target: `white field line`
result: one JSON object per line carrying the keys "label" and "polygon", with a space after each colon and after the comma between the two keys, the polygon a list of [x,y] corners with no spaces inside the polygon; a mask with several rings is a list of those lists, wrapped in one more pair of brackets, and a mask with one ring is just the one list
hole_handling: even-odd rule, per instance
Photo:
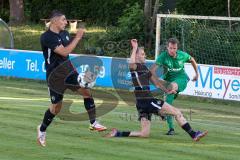
{"label": "white field line", "polygon": [[[237,122],[228,122],[228,121],[226,122],[218,121],[202,119],[195,119],[192,121],[190,121],[190,123],[197,124],[203,126],[212,126],[209,128],[214,127],[218,127],[220,129],[228,129],[235,130],[239,131],[240,129],[239,127],[235,127],[239,125],[238,124]],[[231,125],[235,124],[234,125],[234,126]]]}
{"label": "white field line", "polygon": [[[6,100],[21,101],[43,101],[50,102],[50,98],[33,98],[17,97],[0,97],[0,100]],[[68,100],[72,100],[74,102],[84,102],[82,98],[83,97],[79,97],[79,99],[65,98],[63,99]],[[95,103],[99,104],[103,103],[103,100],[99,99],[94,99]],[[118,101],[118,105],[125,105],[128,104],[122,101]],[[108,102],[109,104],[109,101]]]}
{"label": "white field line", "polygon": [[[31,98],[17,97],[0,97],[0,100],[14,100],[18,101],[16,100],[23,101],[50,101],[50,98]],[[73,100],[75,102],[84,102],[83,99],[75,99],[65,98],[68,100]],[[101,100],[97,100],[98,104],[99,103],[103,102]]]}
{"label": "white field line", "polygon": [[15,100],[30,101],[49,101],[49,99],[47,98],[31,98],[17,97],[0,97],[0,100]]}

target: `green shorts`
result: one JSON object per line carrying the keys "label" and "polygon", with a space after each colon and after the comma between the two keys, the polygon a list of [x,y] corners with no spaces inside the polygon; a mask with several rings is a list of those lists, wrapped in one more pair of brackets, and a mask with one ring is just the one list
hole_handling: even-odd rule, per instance
{"label": "green shorts", "polygon": [[189,80],[189,78],[177,78],[169,80],[169,82],[173,82],[177,83],[178,87],[178,91],[176,92],[180,92],[184,91],[187,86],[187,84]]}

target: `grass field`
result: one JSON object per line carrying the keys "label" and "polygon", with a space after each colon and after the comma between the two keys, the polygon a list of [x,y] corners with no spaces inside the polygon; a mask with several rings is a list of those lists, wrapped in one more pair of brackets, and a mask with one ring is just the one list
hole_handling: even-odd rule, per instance
{"label": "grass field", "polygon": [[[175,105],[181,108],[187,118],[190,118],[189,111],[192,107],[191,123],[194,128],[202,130],[209,130],[208,136],[197,143],[193,142],[188,135],[178,127],[176,129],[177,135],[173,136],[166,136],[167,126],[165,122],[155,118],[153,120],[151,135],[149,139],[131,138],[112,138],[108,139],[103,137],[104,133],[93,132],[88,130],[88,121],[65,121],[57,117],[48,129],[47,138],[47,147],[43,148],[37,145],[36,140],[36,128],[42,119],[43,115],[49,104],[47,88],[45,83],[32,81],[0,78],[0,142],[0,160],[87,160],[95,159],[100,160],[127,160],[131,159],[140,160],[160,159],[165,160],[239,160],[240,150],[240,105],[236,104],[201,102],[188,99],[175,100]],[[129,106],[119,100],[119,104],[114,110],[99,118],[101,122],[109,128],[130,129],[138,130],[139,124],[136,119],[136,111],[134,106]],[[72,105],[71,110],[75,115],[79,112],[83,112],[84,108],[81,99],[73,95],[64,98],[67,99],[74,99],[78,101]],[[96,99],[97,107],[102,99]]]}
{"label": "grass field", "polygon": [[[15,49],[32,50],[39,51],[41,50],[40,39],[41,34],[45,31],[45,28],[43,24],[27,24],[29,25],[25,25],[14,27],[10,27],[11,30],[13,34],[14,40],[14,47]],[[86,30],[84,37],[85,37],[77,46],[73,52],[73,53],[80,54],[86,54],[85,50],[88,48],[93,48],[93,46],[98,46],[98,39],[102,37],[105,33],[106,31],[104,28],[96,26],[88,26],[87,25]],[[74,35],[71,31],[70,34]]]}

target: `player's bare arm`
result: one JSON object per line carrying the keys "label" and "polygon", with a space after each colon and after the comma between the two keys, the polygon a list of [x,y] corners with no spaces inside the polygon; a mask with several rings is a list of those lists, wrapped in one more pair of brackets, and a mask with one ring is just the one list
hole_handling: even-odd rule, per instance
{"label": "player's bare arm", "polygon": [[77,32],[75,37],[69,45],[65,47],[62,45],[58,46],[54,51],[55,53],[60,54],[60,55],[65,57],[67,56],[74,50],[78,43],[82,38],[84,33],[84,29],[80,28]]}
{"label": "player's bare arm", "polygon": [[192,80],[193,81],[197,81],[199,75],[198,74],[197,64],[194,58],[192,56],[191,59],[189,61],[192,65],[194,69],[195,73],[195,75]]}
{"label": "player's bare arm", "polygon": [[156,69],[157,71],[158,65],[157,64],[153,64],[150,69],[150,70],[152,74],[152,75],[157,76],[156,73]]}
{"label": "player's bare arm", "polygon": [[164,91],[165,93],[170,94],[176,94],[176,91],[172,89],[170,90],[169,90],[163,85],[161,81],[159,81],[157,77],[154,75],[152,75],[150,79],[153,84],[158,88]]}

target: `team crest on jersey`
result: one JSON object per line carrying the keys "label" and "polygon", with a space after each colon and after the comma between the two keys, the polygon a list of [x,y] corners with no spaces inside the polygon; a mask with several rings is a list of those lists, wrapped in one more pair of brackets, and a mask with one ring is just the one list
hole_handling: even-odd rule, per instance
{"label": "team crest on jersey", "polygon": [[51,99],[53,101],[55,101],[55,96],[52,96]]}
{"label": "team crest on jersey", "polygon": [[66,38],[69,42],[69,36],[66,36]]}
{"label": "team crest on jersey", "polygon": [[179,65],[183,65],[183,62],[181,61],[178,62]]}

